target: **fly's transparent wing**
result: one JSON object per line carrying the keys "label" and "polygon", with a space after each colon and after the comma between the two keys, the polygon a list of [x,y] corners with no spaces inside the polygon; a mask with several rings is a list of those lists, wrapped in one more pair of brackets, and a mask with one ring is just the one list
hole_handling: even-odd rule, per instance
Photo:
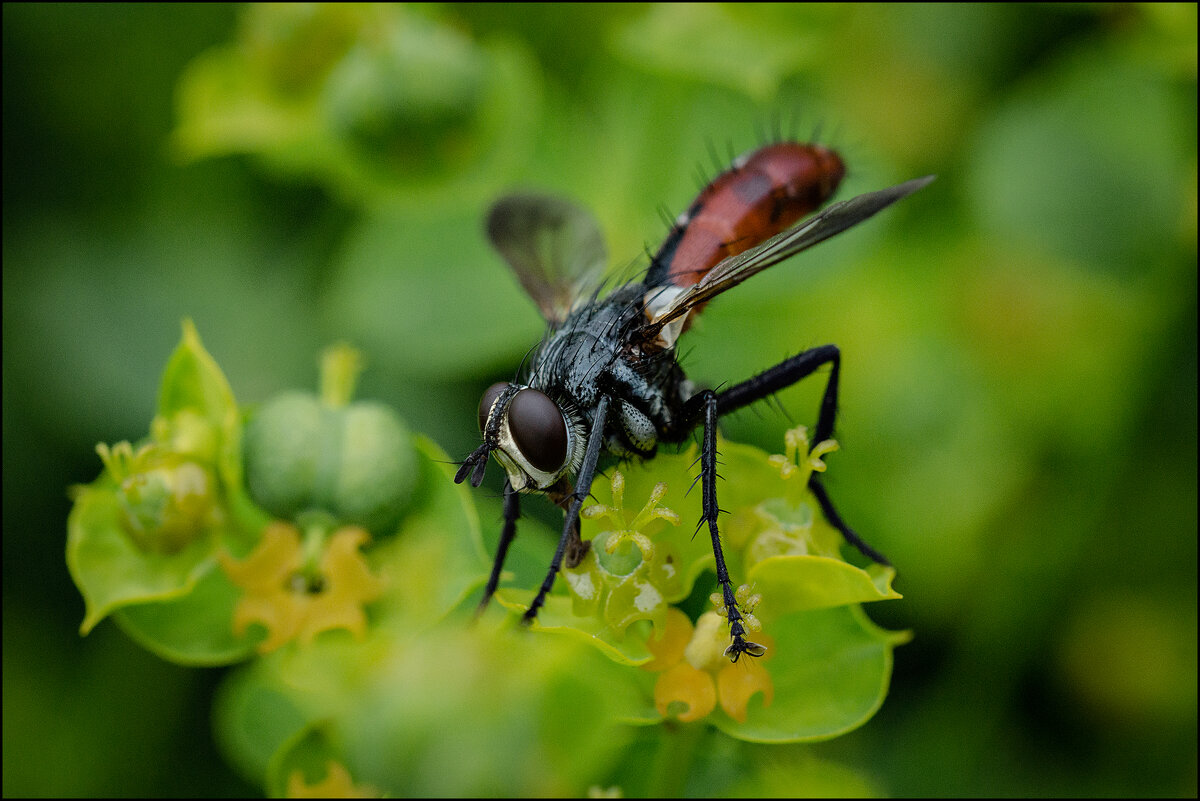
{"label": "fly's transparent wing", "polygon": [[713,268],[697,283],[670,295],[662,294],[660,303],[650,303],[650,321],[640,332],[651,339],[671,322],[683,317],[696,305],[705,302],[754,275],[867,219],[893,203],[929,184],[936,176],[926,176],[886,189],[861,195],[832,205],[813,217],[738,255],[725,259]]}
{"label": "fly's transparent wing", "polygon": [[607,264],[607,254],[602,232],[590,213],[564,198],[535,194],[517,194],[503,197],[493,205],[487,220],[487,233],[492,244],[512,268],[523,288],[537,304],[543,317],[552,325],[564,321],[574,305],[598,286]]}

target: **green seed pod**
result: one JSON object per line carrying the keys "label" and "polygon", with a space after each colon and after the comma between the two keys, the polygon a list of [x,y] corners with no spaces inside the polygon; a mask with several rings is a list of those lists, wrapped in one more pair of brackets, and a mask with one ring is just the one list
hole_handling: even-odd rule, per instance
{"label": "green seed pod", "polygon": [[376,534],[390,533],[411,499],[420,473],[410,433],[395,413],[383,404],[363,402],[333,407],[306,393],[288,392],[264,404],[247,422],[244,441],[245,476],[251,497],[264,509],[282,519],[295,519],[300,513],[323,512],[342,523],[361,525]]}

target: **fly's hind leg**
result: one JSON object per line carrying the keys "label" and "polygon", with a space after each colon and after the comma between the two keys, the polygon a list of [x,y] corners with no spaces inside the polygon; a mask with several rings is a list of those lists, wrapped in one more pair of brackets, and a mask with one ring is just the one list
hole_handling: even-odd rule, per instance
{"label": "fly's hind leg", "polygon": [[701,450],[702,514],[700,526],[707,524],[712,541],[717,577],[730,627],[732,642],[724,653],[735,663],[743,653],[753,656],[762,656],[767,651],[764,646],[747,640],[743,613],[736,599],[724,557],[718,530],[717,518],[720,511],[716,497],[717,459],[716,440],[719,398],[712,390],[704,390],[692,399],[691,403],[701,403],[703,408],[704,435]]}
{"label": "fly's hind leg", "polygon": [[[831,367],[810,448],[832,437],[837,408],[840,352],[836,345],[824,345],[798,354],[746,381],[717,394],[717,413],[723,415],[738,409],[794,384],[828,363]],[[891,564],[883,555],[870,546],[844,522],[834,506],[820,480],[818,474],[813,472],[808,485],[829,523],[839,530],[845,540],[875,562],[885,565]]]}

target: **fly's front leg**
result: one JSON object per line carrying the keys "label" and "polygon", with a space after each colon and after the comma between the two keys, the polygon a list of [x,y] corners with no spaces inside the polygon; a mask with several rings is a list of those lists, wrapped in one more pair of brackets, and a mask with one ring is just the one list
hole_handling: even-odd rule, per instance
{"label": "fly's front leg", "polygon": [[488,605],[497,588],[503,566],[510,546],[516,535],[516,522],[520,515],[519,506],[519,495],[512,487],[510,482],[506,480],[504,489],[503,526],[491,572],[481,600],[475,612],[476,617],[482,614]]}
{"label": "fly's front leg", "polygon": [[585,454],[578,473],[575,491],[563,500],[570,499],[562,534],[548,572],[536,596],[523,617],[523,622],[530,623],[535,619],[551,588],[561,566],[569,544],[580,539],[579,528],[580,511],[583,503],[589,495],[600,453],[609,403],[608,396],[601,395],[596,407],[594,420],[589,435]]}
{"label": "fly's front leg", "polygon": [[716,441],[719,397],[711,390],[705,390],[697,396],[703,405],[704,431],[701,453],[702,511],[701,525],[707,523],[713,547],[717,577],[729,623],[732,642],[724,653],[735,663],[744,652],[754,656],[762,656],[767,651],[764,646],[745,639],[746,631],[742,613],[736,599],[725,561],[719,535],[717,520],[720,509],[716,498],[717,454]]}
{"label": "fly's front leg", "polygon": [[[717,395],[717,412],[722,415],[743,407],[791,385],[806,377],[825,364],[830,364],[831,368],[822,399],[814,435],[809,449],[832,437],[837,410],[840,352],[836,345],[823,345],[803,352],[756,376]],[[837,512],[819,478],[815,472],[810,475],[809,487],[821,508],[828,522],[841,532],[845,540],[873,561],[887,566],[891,563],[884,556],[870,546],[845,523]]]}
{"label": "fly's front leg", "polygon": [[[582,561],[590,548],[590,542],[582,541],[578,519],[570,533],[564,551],[563,564],[569,569],[578,566]],[[565,515],[569,514],[571,505],[575,497],[575,493],[569,482],[564,477],[557,486],[546,492],[548,496],[556,506],[560,507]]]}

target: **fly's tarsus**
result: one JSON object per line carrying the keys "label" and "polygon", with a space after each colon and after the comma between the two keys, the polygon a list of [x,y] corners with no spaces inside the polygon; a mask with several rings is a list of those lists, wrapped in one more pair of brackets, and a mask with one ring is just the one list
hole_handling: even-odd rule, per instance
{"label": "fly's tarsus", "polygon": [[761,657],[765,655],[767,651],[766,647],[760,644],[745,640],[740,634],[733,637],[733,643],[724,651],[724,655],[729,658],[731,662],[736,663],[743,653],[752,657]]}

